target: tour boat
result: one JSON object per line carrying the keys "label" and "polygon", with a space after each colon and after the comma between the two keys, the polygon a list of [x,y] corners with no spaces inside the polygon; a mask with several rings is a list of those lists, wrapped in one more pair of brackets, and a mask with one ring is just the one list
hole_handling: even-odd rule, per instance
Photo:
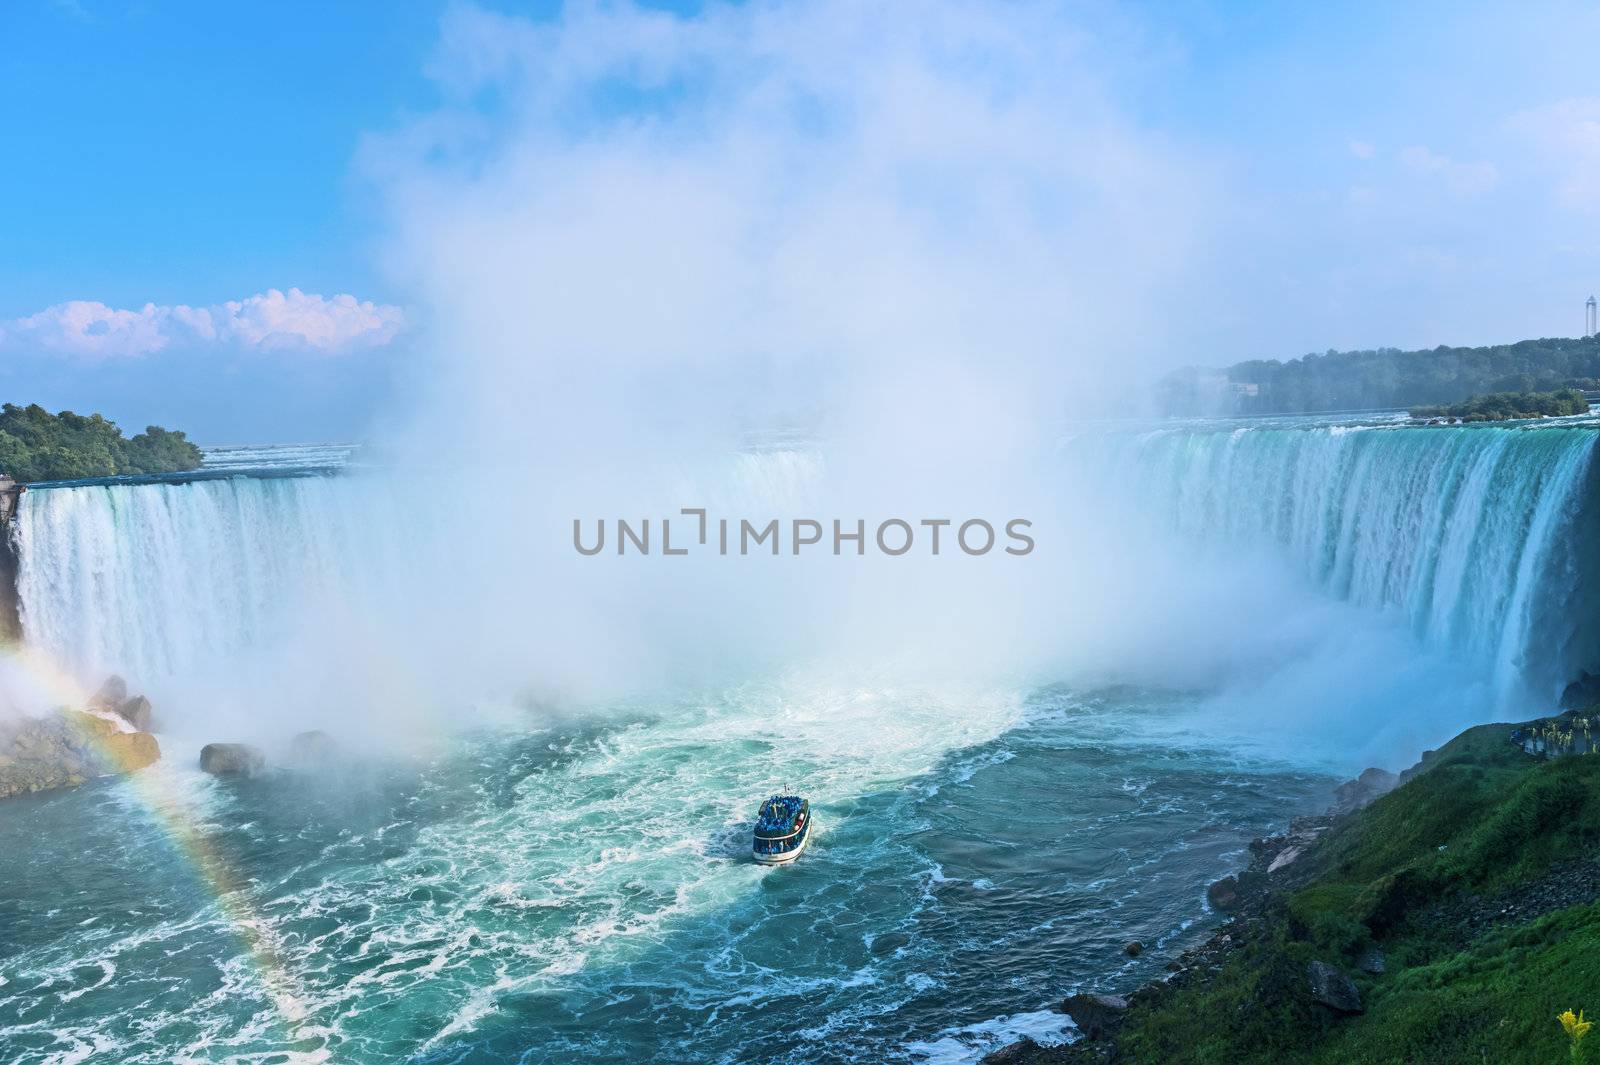
{"label": "tour boat", "polygon": [[794,795],[776,795],[763,802],[754,832],[753,859],[760,864],[773,865],[791,862],[805,849],[812,829],[812,822],[808,800]]}

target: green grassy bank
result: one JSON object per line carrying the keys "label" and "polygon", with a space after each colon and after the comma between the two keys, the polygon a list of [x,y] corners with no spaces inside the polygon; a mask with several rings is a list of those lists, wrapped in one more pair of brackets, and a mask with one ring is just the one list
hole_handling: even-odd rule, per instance
{"label": "green grassy bank", "polygon": [[[1600,1013],[1600,756],[1584,753],[1547,759],[1512,744],[1510,724],[1472,728],[1424,761],[1422,771],[1369,806],[1336,820],[1300,858],[1271,878],[1247,913],[1241,912],[1198,962],[1192,956],[1176,977],[1136,993],[1113,1036],[1061,1048],[1011,1048],[1015,1061],[1335,1065],[1600,1062],[1600,1033],[1574,1048],[1557,1015],[1568,1009]],[[1362,1013],[1339,1013],[1313,998],[1307,968],[1315,961],[1339,967],[1360,993]],[[1600,740],[1600,717],[1566,716],[1561,726],[1582,736],[1591,719]]]}

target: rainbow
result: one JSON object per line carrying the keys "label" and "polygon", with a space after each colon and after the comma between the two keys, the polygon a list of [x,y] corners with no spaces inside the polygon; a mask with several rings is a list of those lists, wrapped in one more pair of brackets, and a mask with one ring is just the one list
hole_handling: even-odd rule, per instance
{"label": "rainbow", "polygon": [[[149,763],[134,759],[131,745],[109,741],[115,731],[81,726],[76,729],[106,768],[123,775],[128,792],[165,837],[173,853],[213,900],[219,915],[243,948],[263,992],[273,1008],[286,1041],[314,1040],[328,1032],[318,1022],[300,983],[286,961],[286,952],[272,922],[252,907],[249,891],[211,840],[194,811],[166,774],[138,771]],[[88,692],[71,674],[33,647],[14,646],[0,649],[0,660],[20,671],[59,705],[76,708],[88,705]],[[314,1052],[307,1060],[326,1060],[327,1054]]]}

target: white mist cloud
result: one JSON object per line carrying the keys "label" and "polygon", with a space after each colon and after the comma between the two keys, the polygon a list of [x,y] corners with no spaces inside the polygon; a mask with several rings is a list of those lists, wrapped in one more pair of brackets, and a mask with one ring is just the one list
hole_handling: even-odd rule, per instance
{"label": "white mist cloud", "polygon": [[[411,382],[417,414],[396,453],[450,472],[445,541],[429,552],[431,630],[452,647],[417,649],[463,673],[571,683],[640,681],[661,665],[917,662],[920,669],[1006,670],[1062,648],[1100,607],[1127,594],[1076,547],[1060,485],[1042,471],[1057,419],[1110,392],[1125,411],[1144,394],[1118,385],[1186,329],[1182,311],[1212,283],[1196,265],[1212,235],[1217,176],[1209,159],[1149,129],[1112,99],[1112,48],[1056,3],[920,5],[915,19],[878,4],[712,4],[690,17],[614,5],[571,5],[550,22],[461,7],[450,12],[432,69],[449,103],[364,149],[364,163],[387,197],[393,228],[387,260],[430,325],[420,349],[437,355]],[[658,517],[723,498],[727,517],[1034,519],[1042,546],[1033,558],[578,559],[570,543],[573,518]],[[800,421],[817,433],[820,472],[802,501],[745,494],[734,481],[740,428]]]}
{"label": "white mist cloud", "polygon": [[291,288],[286,292],[274,289],[239,300],[206,307],[147,304],[137,310],[117,309],[97,301],[73,300],[54,305],[34,314],[0,324],[0,342],[13,347],[32,346],[51,352],[92,359],[146,356],[172,346],[219,344],[258,350],[299,350],[325,354],[388,344],[406,324],[405,314],[399,307],[358,300],[348,293],[327,297]]}
{"label": "white mist cloud", "polygon": [[395,265],[438,318],[452,361],[442,372],[494,407],[623,369],[632,381],[800,370],[802,377],[872,377],[898,395],[883,413],[952,394],[919,383],[944,374],[960,380],[958,401],[1001,388],[1030,397],[1024,378],[1084,389],[1110,364],[1149,352],[1152,339],[1178,334],[1179,324],[1149,308],[1195,280],[1184,268],[1207,233],[1213,174],[1205,161],[1146,130],[1111,102],[1102,79],[1105,48],[1052,4],[926,6],[915,20],[873,5],[712,4],[695,18],[609,5],[573,5],[552,23],[461,7],[449,15],[433,72],[456,103],[368,152],[395,205]]}

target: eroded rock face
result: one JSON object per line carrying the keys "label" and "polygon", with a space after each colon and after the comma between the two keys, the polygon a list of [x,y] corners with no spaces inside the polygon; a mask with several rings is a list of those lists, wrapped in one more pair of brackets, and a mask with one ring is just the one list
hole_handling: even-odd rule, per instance
{"label": "eroded rock face", "polygon": [[1586,709],[1600,702],[1600,676],[1581,670],[1579,678],[1569,684],[1563,692],[1560,703],[1561,709],[1572,710]]}
{"label": "eroded rock face", "polygon": [[79,785],[94,777],[137,771],[159,760],[160,752],[156,738],[147,732],[123,730],[116,722],[94,713],[65,709],[45,716],[0,724],[0,797]]}
{"label": "eroded rock face", "polygon": [[211,743],[202,748],[199,760],[200,770],[215,775],[251,775],[265,770],[265,757],[257,747],[241,743]]}

